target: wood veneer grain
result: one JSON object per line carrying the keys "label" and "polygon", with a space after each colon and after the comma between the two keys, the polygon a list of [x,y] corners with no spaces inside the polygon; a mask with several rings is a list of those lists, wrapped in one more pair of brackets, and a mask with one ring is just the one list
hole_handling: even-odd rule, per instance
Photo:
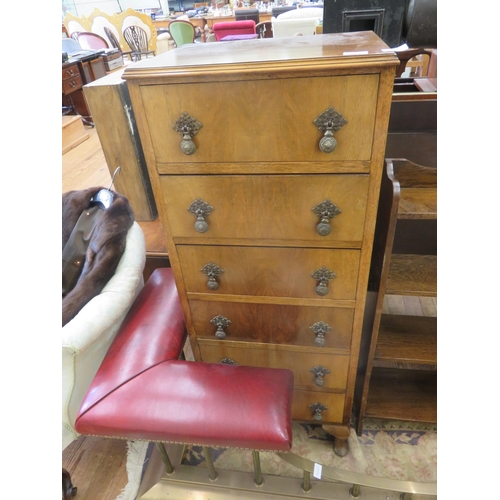
{"label": "wood veneer grain", "polygon": [[373,368],[365,415],[368,417],[394,419],[417,422],[437,422],[437,384],[436,373],[424,371],[403,370],[380,368]]}
{"label": "wood veneer grain", "polygon": [[214,338],[215,328],[209,321],[218,313],[233,322],[225,329],[229,339],[257,342],[263,342],[268,341],[274,344],[285,344],[315,347],[316,336],[310,327],[321,320],[332,327],[324,336],[325,342],[324,348],[331,348],[344,349],[347,354],[350,347],[354,309],[327,306],[321,307],[249,303],[218,301],[215,305],[211,302],[196,300],[189,300],[190,308],[192,315],[194,329],[198,337]]}
{"label": "wood veneer grain", "polygon": [[[366,161],[371,159],[379,76],[373,75],[336,76],[319,78],[297,78],[266,80],[247,80],[226,85],[223,93],[219,91],[220,82],[193,83],[189,85],[147,86],[140,88],[149,122],[154,125],[149,128],[157,163],[181,162],[186,158],[179,145],[182,137],[172,127],[183,113],[191,109],[190,115],[204,125],[192,139],[198,150],[190,157],[190,163],[285,162],[309,161],[328,162],[347,160],[354,161]],[[319,150],[318,143],[324,134],[312,123],[328,106],[324,103],[335,103],[335,108],[348,122],[334,134],[338,144],[333,153],[326,155]],[[312,92],[311,88],[321,88],[322,92]],[[266,112],[254,113],[256,108]],[[222,132],[219,124],[224,124]],[[307,99],[299,98],[306,95]]]}
{"label": "wood veneer grain", "polygon": [[396,254],[391,256],[391,261],[386,286],[386,294],[420,296],[433,297],[437,295],[437,256],[429,255]]}
{"label": "wood veneer grain", "polygon": [[432,317],[405,315],[390,315],[384,314],[381,318],[378,340],[374,358],[375,361],[388,361],[412,363],[437,364],[437,317]]}

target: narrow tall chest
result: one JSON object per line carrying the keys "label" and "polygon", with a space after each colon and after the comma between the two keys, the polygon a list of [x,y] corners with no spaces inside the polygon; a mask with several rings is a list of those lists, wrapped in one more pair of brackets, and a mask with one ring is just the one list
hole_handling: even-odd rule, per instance
{"label": "narrow tall chest", "polygon": [[187,45],[130,66],[125,73],[173,271],[180,294],[195,359],[207,362],[290,368],[294,373],[293,420],[321,424],[335,436],[335,452],[346,454],[379,190],[383,163],[396,57],[372,31],[274,39]]}

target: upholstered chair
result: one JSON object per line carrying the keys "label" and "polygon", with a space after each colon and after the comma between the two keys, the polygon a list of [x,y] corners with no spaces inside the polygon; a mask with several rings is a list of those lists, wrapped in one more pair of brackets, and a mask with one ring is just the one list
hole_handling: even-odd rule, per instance
{"label": "upholstered chair", "polygon": [[217,22],[213,24],[212,30],[218,42],[223,38],[230,35],[242,35],[255,34],[256,32],[255,28],[256,24],[253,20],[245,20],[241,21]]}
{"label": "upholstered chair", "polygon": [[62,328],[62,450],[79,436],[73,426],[82,402],[99,367],[115,335],[127,313],[144,284],[143,273],[146,255],[144,233],[135,221],[127,234],[125,251],[120,260],[116,271],[99,295],[90,300],[76,316]]}
{"label": "upholstered chair", "polygon": [[277,38],[294,36],[299,34],[304,36],[313,35],[316,33],[316,26],[318,22],[317,18],[282,19],[280,15],[278,18],[271,18],[273,38]]}
{"label": "upholstered chair", "polygon": [[196,35],[196,31],[194,25],[188,21],[184,20],[174,20],[169,23],[169,28],[170,34],[174,41],[177,48],[185,44],[193,43]]}
{"label": "upholstered chair", "polygon": [[293,36],[299,34],[306,36],[316,34],[316,26],[323,18],[323,7],[305,7],[297,9],[293,9],[279,14],[278,16],[271,19],[274,38]]}

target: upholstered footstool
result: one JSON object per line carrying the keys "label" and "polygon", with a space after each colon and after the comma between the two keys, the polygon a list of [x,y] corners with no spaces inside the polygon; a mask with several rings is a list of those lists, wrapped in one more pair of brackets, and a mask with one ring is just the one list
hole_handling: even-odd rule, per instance
{"label": "upholstered footstool", "polygon": [[174,471],[163,442],[202,445],[211,480],[217,477],[210,453],[210,447],[252,449],[255,468],[255,483],[262,484],[260,468],[259,451],[290,451],[292,442],[291,406],[293,390],[293,374],[289,370],[228,365],[180,360],[186,335],[183,315],[172,274],[170,269],[156,269],[136,300],[103,361],[85,398],[74,426],[80,434],[105,437],[156,442],[168,473]]}

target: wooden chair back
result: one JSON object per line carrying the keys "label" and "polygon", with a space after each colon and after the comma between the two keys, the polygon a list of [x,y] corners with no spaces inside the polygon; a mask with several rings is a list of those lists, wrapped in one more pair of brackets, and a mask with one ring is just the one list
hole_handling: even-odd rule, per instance
{"label": "wooden chair back", "polygon": [[124,29],[123,35],[127,43],[132,51],[132,59],[136,61],[141,60],[142,55],[148,56],[150,54],[156,55],[154,54],[156,53],[148,48],[148,38],[145,30],[140,27],[135,25],[131,25]]}
{"label": "wooden chair back", "polygon": [[105,49],[109,48],[107,41],[99,35],[94,33],[86,32],[77,32],[76,35],[76,39],[80,45],[82,49],[87,50]]}
{"label": "wooden chair back", "polygon": [[266,21],[264,22],[258,23],[256,26],[256,33],[258,34],[259,38],[273,38],[272,23],[271,21]]}

